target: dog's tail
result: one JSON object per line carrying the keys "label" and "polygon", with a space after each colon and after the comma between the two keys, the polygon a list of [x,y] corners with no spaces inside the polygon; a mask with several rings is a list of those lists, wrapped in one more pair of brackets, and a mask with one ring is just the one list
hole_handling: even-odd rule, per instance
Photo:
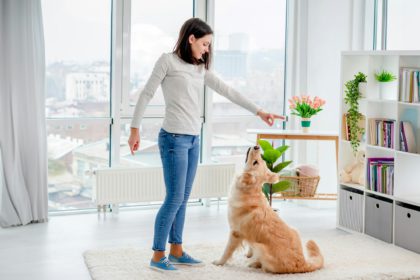
{"label": "dog's tail", "polygon": [[316,270],[322,268],[324,263],[324,259],[317,244],[312,240],[310,240],[306,243],[306,247],[308,252],[309,257],[307,258],[305,267],[303,272],[311,272]]}

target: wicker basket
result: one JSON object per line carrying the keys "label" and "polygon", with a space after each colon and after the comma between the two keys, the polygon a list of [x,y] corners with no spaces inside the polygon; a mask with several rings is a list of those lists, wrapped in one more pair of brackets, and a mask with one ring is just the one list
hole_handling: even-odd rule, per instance
{"label": "wicker basket", "polygon": [[312,197],[315,195],[316,191],[320,178],[319,176],[313,177],[286,176],[280,176],[281,181],[282,180],[287,180],[291,182],[291,186],[286,190],[282,192],[278,192],[283,196],[287,196],[288,197],[292,196],[305,197]]}

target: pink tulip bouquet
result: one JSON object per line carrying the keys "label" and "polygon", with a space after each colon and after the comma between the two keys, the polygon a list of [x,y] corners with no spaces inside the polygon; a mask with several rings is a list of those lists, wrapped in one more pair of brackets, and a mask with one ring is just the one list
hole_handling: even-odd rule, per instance
{"label": "pink tulip bouquet", "polygon": [[291,111],[291,114],[294,115],[299,116],[303,118],[310,118],[314,115],[323,110],[321,107],[326,103],[325,100],[322,99],[317,96],[316,95],[313,99],[309,96],[293,96],[292,99],[289,99],[289,107]]}

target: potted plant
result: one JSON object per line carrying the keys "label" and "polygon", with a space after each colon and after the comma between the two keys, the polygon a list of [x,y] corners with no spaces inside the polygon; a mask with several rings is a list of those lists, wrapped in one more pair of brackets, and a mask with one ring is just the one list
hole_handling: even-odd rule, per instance
{"label": "potted plant", "polygon": [[379,83],[379,90],[380,98],[383,99],[392,100],[396,100],[396,94],[395,90],[393,90],[394,86],[392,82],[396,80],[397,79],[395,75],[385,70],[383,70],[380,72],[375,73],[375,78]]}
{"label": "potted plant", "polygon": [[344,99],[345,103],[349,106],[346,116],[349,129],[349,138],[352,148],[354,155],[358,150],[360,144],[361,136],[364,132],[364,128],[359,125],[359,121],[363,119],[363,115],[359,112],[359,106],[358,102],[361,97],[359,89],[359,83],[366,82],[367,77],[364,73],[360,72],[355,75],[353,80],[350,80],[345,83],[345,95]]}
{"label": "potted plant", "polygon": [[301,117],[301,125],[303,129],[303,132],[307,132],[309,129],[311,120],[310,120],[312,116],[323,110],[321,107],[327,102],[317,96],[316,95],[313,99],[309,96],[303,96],[301,97],[297,96],[293,96],[292,99],[289,99],[289,109],[291,110],[291,114]]}
{"label": "potted plant", "polygon": [[[290,164],[293,161],[285,161],[275,164],[278,160],[289,147],[289,146],[284,145],[274,148],[268,141],[260,139],[258,142],[261,147],[263,151],[262,158],[266,163],[269,170],[275,173],[278,173]],[[266,183],[262,186],[262,190],[264,194],[269,202],[270,206],[272,205],[272,197],[273,193],[275,193],[287,190],[291,184],[288,180],[283,180],[275,184]]]}

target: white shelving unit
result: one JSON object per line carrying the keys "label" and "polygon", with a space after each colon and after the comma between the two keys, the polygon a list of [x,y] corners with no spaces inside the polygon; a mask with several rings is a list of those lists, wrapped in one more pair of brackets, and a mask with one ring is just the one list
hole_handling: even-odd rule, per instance
{"label": "white shelving unit", "polygon": [[[394,157],[394,191],[393,195],[381,193],[367,189],[367,179],[364,186],[356,184],[341,183],[339,178],[338,188],[337,227],[347,231],[364,233],[387,242],[420,253],[420,103],[408,103],[399,101],[400,83],[400,68],[420,68],[420,52],[414,51],[370,51],[368,52],[343,52],[341,58],[340,136],[339,151],[339,170],[355,161],[350,143],[343,134],[343,124],[341,116],[347,112],[348,108],[344,101],[345,91],[345,83],[350,80],[359,72],[367,74],[367,87],[366,98],[361,99],[359,103],[359,110],[365,117],[365,133],[359,149],[364,150],[366,155],[365,166],[365,173],[367,178],[367,159],[374,157]],[[383,118],[395,120],[394,129],[394,148],[381,147],[370,144],[371,137],[368,122],[369,118]],[[413,127],[415,134],[417,148],[416,153],[411,153],[400,151],[400,121],[407,121],[408,111],[410,120],[414,119]],[[389,97],[380,96],[378,83],[374,78],[374,73],[385,69],[396,75],[398,79],[392,86]]]}

